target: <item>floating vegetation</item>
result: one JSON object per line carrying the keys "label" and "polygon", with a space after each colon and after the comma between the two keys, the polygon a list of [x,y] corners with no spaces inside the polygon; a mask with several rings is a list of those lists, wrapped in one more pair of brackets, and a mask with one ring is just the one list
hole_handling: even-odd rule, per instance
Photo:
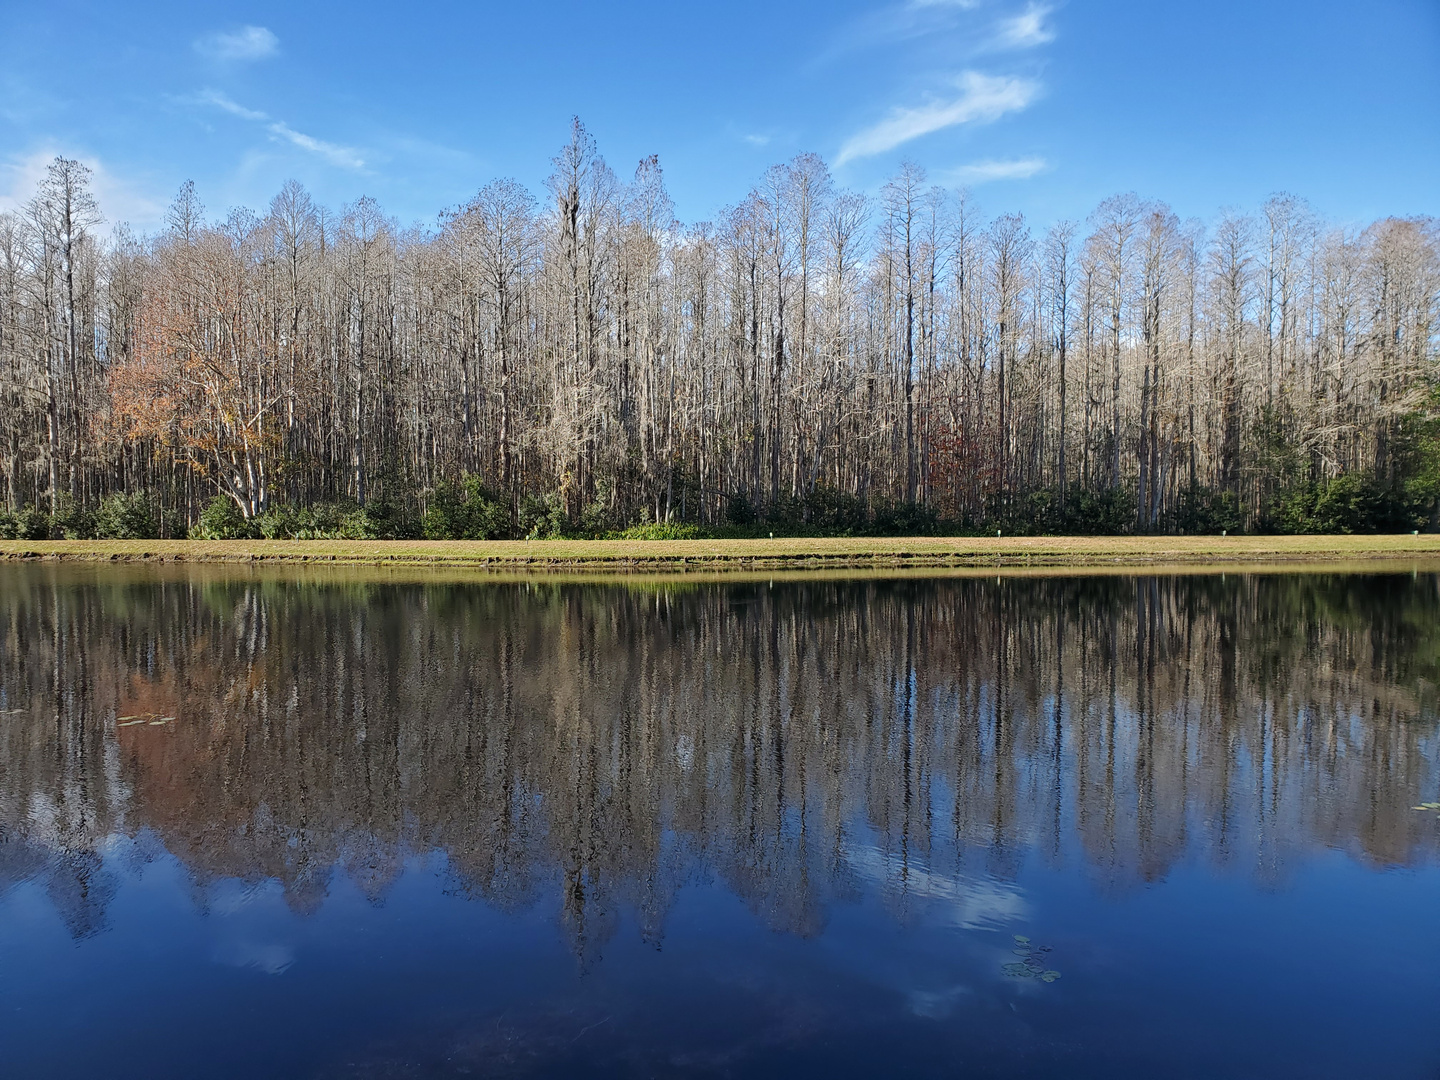
{"label": "floating vegetation", "polygon": [[1440,813],[1440,802],[1426,802],[1413,807],[1412,810],[1421,811],[1430,811]]}
{"label": "floating vegetation", "polygon": [[116,726],[118,728],[141,725],[160,726],[176,720],[176,716],[165,716],[152,712],[148,713],[117,717]]}
{"label": "floating vegetation", "polygon": [[1007,976],[1014,978],[1034,978],[1046,983],[1052,983],[1061,977],[1061,973],[1048,967],[1045,956],[1052,951],[1050,946],[1034,944],[1028,936],[1016,934],[1013,939],[1014,943],[1013,954],[1025,959],[1002,965],[1002,969]]}

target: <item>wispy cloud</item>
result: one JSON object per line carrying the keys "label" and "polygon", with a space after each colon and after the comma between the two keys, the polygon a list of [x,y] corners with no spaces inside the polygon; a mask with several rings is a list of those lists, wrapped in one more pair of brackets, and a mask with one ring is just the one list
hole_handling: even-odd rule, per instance
{"label": "wispy cloud", "polygon": [[1020,49],[1031,48],[1051,42],[1055,37],[1055,32],[1046,20],[1053,9],[1049,6],[1032,3],[1020,14],[1000,21],[997,25],[993,46],[1002,49]]}
{"label": "wispy cloud", "polygon": [[767,134],[753,133],[748,133],[741,136],[743,141],[755,147],[763,147],[769,144],[772,140],[771,136]]}
{"label": "wispy cloud", "polygon": [[1020,159],[1004,160],[986,159],[972,162],[949,171],[946,175],[953,182],[963,184],[981,184],[993,181],[1027,179],[1049,169],[1049,163],[1040,156]]}
{"label": "wispy cloud", "polygon": [[267,28],[247,25],[232,31],[219,31],[201,37],[193,43],[196,51],[212,59],[227,62],[249,62],[261,60],[275,55],[278,51],[279,42],[275,34]]}
{"label": "wispy cloud", "polygon": [[210,106],[249,121],[263,124],[272,137],[317,155],[334,165],[357,170],[365,168],[365,161],[355,149],[316,138],[294,129],[284,122],[273,118],[263,111],[248,108],[234,101],[218,91],[211,89],[203,92],[195,99],[198,103]]}
{"label": "wispy cloud", "polygon": [[993,122],[1008,113],[1024,109],[1040,94],[1040,85],[1032,80],[1008,76],[991,76],[968,70],[957,81],[961,96],[952,99],[936,101],[917,107],[896,109],[884,120],[855,134],[844,143],[836,159],[837,167],[853,160],[885,152],[921,136],[961,124]]}
{"label": "wispy cloud", "polygon": [[206,90],[197,96],[196,100],[202,104],[213,106],[233,115],[252,121],[268,121],[268,115],[261,111],[249,109],[240,105],[219,92],[214,90]]}
{"label": "wispy cloud", "polygon": [[979,6],[980,0],[903,0],[866,12],[837,26],[820,49],[805,65],[811,68],[824,67],[853,54],[920,41],[941,45],[950,56],[965,55],[973,51],[975,43],[984,36],[975,32],[973,11]]}
{"label": "wispy cloud", "polygon": [[353,149],[324,141],[294,130],[284,123],[277,121],[269,124],[269,130],[276,136],[289,142],[298,147],[321,156],[328,160],[333,164],[354,169],[362,169],[365,163]]}

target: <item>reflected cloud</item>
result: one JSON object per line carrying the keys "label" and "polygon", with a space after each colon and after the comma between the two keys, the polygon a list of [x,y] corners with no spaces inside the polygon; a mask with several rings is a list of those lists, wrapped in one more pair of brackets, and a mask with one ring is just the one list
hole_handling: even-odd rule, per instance
{"label": "reflected cloud", "polygon": [[295,963],[295,951],[288,946],[280,944],[264,944],[239,941],[219,944],[212,956],[213,961],[226,966],[255,970],[268,975],[281,975]]}
{"label": "reflected cloud", "polygon": [[902,894],[909,899],[930,902],[929,922],[962,930],[982,930],[999,929],[1028,918],[1029,910],[1022,891],[1015,885],[983,877],[945,875],[908,862],[894,852],[885,852],[872,845],[857,845],[846,848],[845,861],[860,877],[892,894]]}

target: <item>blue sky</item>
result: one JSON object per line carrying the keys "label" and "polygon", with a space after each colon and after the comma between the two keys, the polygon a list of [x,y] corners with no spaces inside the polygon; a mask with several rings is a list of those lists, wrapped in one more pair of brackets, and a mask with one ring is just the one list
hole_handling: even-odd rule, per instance
{"label": "blue sky", "polygon": [[260,209],[290,176],[333,206],[369,193],[403,222],[428,222],[496,176],[513,176],[539,194],[572,113],[581,116],[622,178],[644,154],[658,153],[681,220],[703,220],[744,195],[766,166],[810,149],[829,160],[841,185],[872,192],[907,157],[945,186],[969,185],[984,212],[1021,211],[1041,225],[1061,217],[1084,218],[1101,198],[1127,189],[1169,201],[1182,216],[1210,217],[1223,206],[1254,207],[1274,190],[1294,191],[1335,221],[1362,222],[1387,214],[1440,214],[1440,0],[1203,0],[876,0],[586,3],[138,3],[0,0],[0,208],[26,196],[48,157],[61,152],[90,162],[106,217],[152,228],[180,183],[192,178],[212,216],[240,204]]}

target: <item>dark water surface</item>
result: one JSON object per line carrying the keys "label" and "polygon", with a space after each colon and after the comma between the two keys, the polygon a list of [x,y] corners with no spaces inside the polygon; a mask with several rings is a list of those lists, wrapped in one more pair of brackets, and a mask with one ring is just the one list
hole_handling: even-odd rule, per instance
{"label": "dark water surface", "polygon": [[1425,574],[996,578],[606,585],[482,583],[29,566],[0,568],[0,1073],[8,1077],[425,1077],[436,1076],[813,1077],[1440,1077],[1440,812],[1412,808],[1440,800],[1440,577]]}

